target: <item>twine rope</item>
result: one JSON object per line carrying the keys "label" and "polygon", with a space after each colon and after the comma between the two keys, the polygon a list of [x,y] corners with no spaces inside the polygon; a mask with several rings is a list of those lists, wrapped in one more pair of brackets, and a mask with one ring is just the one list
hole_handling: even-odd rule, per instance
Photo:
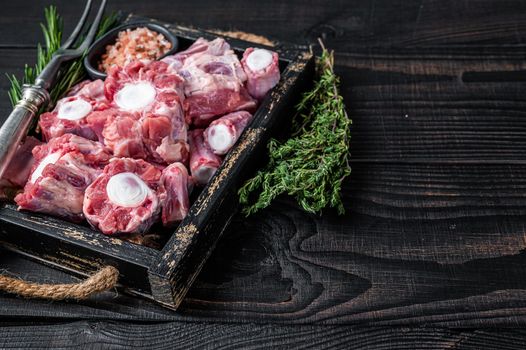
{"label": "twine rope", "polygon": [[17,278],[9,277],[4,275],[0,275],[0,290],[28,298],[35,298],[53,300],[63,300],[68,299],[81,300],[85,299],[94,294],[114,288],[117,282],[119,274],[118,270],[111,266],[106,266],[101,269],[83,281],[77,283],[67,284],[42,284],[25,281]]}

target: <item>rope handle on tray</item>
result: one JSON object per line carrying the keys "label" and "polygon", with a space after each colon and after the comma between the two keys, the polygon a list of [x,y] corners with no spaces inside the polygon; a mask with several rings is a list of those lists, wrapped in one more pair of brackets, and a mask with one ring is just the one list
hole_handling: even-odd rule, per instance
{"label": "rope handle on tray", "polygon": [[117,283],[119,272],[115,267],[109,266],[105,266],[83,281],[77,283],[67,284],[42,284],[25,281],[17,278],[9,277],[4,275],[0,275],[0,290],[28,298],[35,298],[53,300],[64,300],[66,299],[81,300],[85,299],[94,294],[109,290],[115,287]]}

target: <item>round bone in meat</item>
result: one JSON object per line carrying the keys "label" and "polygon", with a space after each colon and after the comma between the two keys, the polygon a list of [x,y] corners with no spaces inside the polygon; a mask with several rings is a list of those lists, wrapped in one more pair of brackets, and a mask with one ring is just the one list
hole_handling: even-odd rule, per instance
{"label": "round bone in meat", "polygon": [[113,105],[117,107],[120,116],[105,124],[102,134],[104,141],[113,151],[116,157],[126,157],[141,158],[157,163],[165,163],[170,164],[177,161],[186,162],[188,154],[188,147],[186,143],[187,126],[181,101],[184,100],[183,87],[184,80],[164,62],[156,61],[145,63],[135,61],[121,68],[117,67],[111,69],[105,82],[105,89],[106,95]]}
{"label": "round bone in meat", "polygon": [[197,184],[202,185],[206,185],[219,167],[221,163],[222,159],[210,150],[204,141],[203,136],[203,129],[195,129],[190,131],[188,136],[190,145],[190,168],[192,177]]}
{"label": "round bone in meat", "polygon": [[123,88],[118,91],[115,96],[115,101],[118,106],[122,109],[128,111],[136,111],[141,110],[145,108],[154,102],[156,95],[156,91],[154,86],[148,82],[142,81],[141,82],[133,83],[126,84]]}
{"label": "round bone in meat", "polygon": [[269,50],[249,48],[244,53],[241,63],[247,76],[246,88],[251,96],[260,100],[266,95],[268,91],[274,87],[280,81],[279,60],[278,54]]}
{"label": "round bone in meat", "polygon": [[162,221],[165,226],[171,226],[180,221],[187,215],[190,206],[189,203],[189,193],[191,193],[193,187],[193,183],[186,168],[182,163],[176,162],[163,169],[161,180],[166,190],[166,195],[162,204]]}
{"label": "round bone in meat", "polygon": [[228,114],[212,122],[208,128],[204,132],[205,141],[213,152],[218,155],[223,155],[227,153],[237,141],[248,123],[251,119],[252,115],[245,111],[241,111]]}
{"label": "round bone in meat", "polygon": [[116,205],[123,207],[134,208],[142,204],[147,197],[150,191],[151,191],[141,178],[134,174],[129,172],[117,174],[111,177],[106,186],[106,190],[109,200]]}
{"label": "round bone in meat", "polygon": [[256,71],[265,69],[271,64],[273,60],[272,53],[267,50],[263,49],[256,49],[251,52],[248,56],[246,61],[247,65],[252,71]]}
{"label": "round bone in meat", "polygon": [[59,119],[74,120],[79,120],[85,117],[92,111],[92,107],[90,103],[82,99],[77,99],[70,101],[66,102],[60,106],[57,116]]}
{"label": "round bone in meat", "polygon": [[140,159],[120,158],[112,160],[105,168],[103,172],[86,190],[84,195],[83,212],[87,220],[92,226],[109,235],[117,233],[145,233],[159,217],[161,209],[161,199],[165,198],[165,189],[161,182],[161,171],[158,167]]}
{"label": "round bone in meat", "polygon": [[42,113],[39,118],[39,124],[44,140],[48,141],[66,134],[75,134],[91,140],[103,141],[100,132],[101,128],[100,123],[104,124],[106,118],[109,114],[105,114],[110,106],[104,95],[104,84],[102,80],[91,81],[87,80],[78,84],[71,89],[67,96],[58,101],[53,111]]}
{"label": "round bone in meat", "polygon": [[218,124],[207,128],[207,140],[210,147],[214,153],[221,155],[226,154],[230,148],[234,145],[236,139],[235,134],[227,125],[223,124]]}

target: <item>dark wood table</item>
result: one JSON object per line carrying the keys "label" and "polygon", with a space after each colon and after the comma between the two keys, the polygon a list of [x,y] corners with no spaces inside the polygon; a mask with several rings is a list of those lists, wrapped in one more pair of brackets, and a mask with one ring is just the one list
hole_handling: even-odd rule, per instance
{"label": "dark wood table", "polygon": [[[222,3],[203,0],[185,1],[134,1],[112,0],[110,7],[176,23],[212,29],[245,31],[300,44],[313,43],[320,35],[336,53],[337,72],[342,77],[342,92],[354,122],[351,148],[353,172],[343,191],[347,214],[340,217],[330,210],[320,217],[303,213],[290,198],[282,197],[268,209],[248,219],[237,216],[178,311],[174,313],[145,300],[110,292],[81,303],[53,303],[0,295],[0,347],[116,347],[145,346],[149,348],[379,348],[526,349],[526,167],[526,2],[521,0],[495,1],[480,0],[324,1],[308,0]],[[24,63],[33,64],[44,7],[54,1],[3,1],[0,16],[0,72],[20,74]],[[31,280],[53,282],[74,280],[71,276],[0,250],[0,268]],[[80,2],[56,0],[59,10],[66,18],[66,31],[74,25],[79,11]],[[7,79],[0,79],[0,110],[4,116],[8,114]]]}

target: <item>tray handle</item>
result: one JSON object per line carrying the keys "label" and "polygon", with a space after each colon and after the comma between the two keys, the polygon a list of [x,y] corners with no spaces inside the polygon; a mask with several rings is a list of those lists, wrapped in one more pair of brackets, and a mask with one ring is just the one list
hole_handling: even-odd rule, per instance
{"label": "tray handle", "polygon": [[42,284],[26,281],[16,278],[3,275],[0,275],[0,290],[28,298],[34,298],[52,300],[64,300],[68,299],[79,300],[83,300],[95,294],[115,288],[118,280],[119,272],[114,266],[105,266],[95,273],[83,281],[77,283],[67,284]]}

